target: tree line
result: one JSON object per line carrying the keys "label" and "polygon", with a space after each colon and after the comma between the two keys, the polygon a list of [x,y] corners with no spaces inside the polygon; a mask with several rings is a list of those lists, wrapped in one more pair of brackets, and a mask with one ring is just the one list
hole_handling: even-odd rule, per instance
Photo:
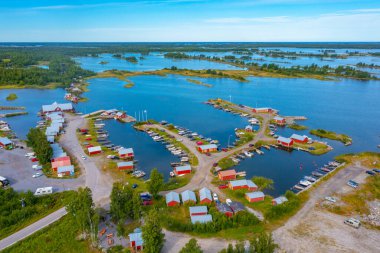
{"label": "tree line", "polygon": [[36,128],[31,128],[27,135],[27,141],[26,139],[27,146],[32,148],[35,153],[37,158],[42,165],[48,164],[51,160],[52,154],[53,156],[53,151],[48,141],[47,140],[45,133],[40,129]]}

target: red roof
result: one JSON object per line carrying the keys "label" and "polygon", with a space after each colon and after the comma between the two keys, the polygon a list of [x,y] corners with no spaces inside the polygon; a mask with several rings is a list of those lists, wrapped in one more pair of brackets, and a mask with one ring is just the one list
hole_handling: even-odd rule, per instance
{"label": "red roof", "polygon": [[70,162],[70,157],[68,156],[65,156],[63,157],[54,158],[52,161],[52,162],[63,161],[69,160]]}
{"label": "red roof", "polygon": [[71,165],[71,161],[69,160],[64,160],[62,161],[55,161],[50,164],[52,164],[52,168],[56,168],[60,167],[67,166]]}
{"label": "red roof", "polygon": [[236,176],[236,172],[233,168],[233,170],[227,170],[218,172],[221,177]]}

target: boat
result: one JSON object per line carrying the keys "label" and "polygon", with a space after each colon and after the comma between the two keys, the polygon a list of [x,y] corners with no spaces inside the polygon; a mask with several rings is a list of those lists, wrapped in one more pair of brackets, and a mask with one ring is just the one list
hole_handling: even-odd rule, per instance
{"label": "boat", "polygon": [[304,178],[310,182],[313,183],[317,181],[317,179],[313,177],[309,176],[305,176]]}
{"label": "boat", "polygon": [[304,187],[300,185],[295,185],[294,188],[301,191],[302,189],[303,191]]}
{"label": "boat", "polygon": [[243,156],[245,155],[239,154],[236,156],[242,159],[245,159],[247,157]]}
{"label": "boat", "polygon": [[241,161],[240,160],[236,158],[231,158],[232,161],[237,164]]}
{"label": "boat", "polygon": [[324,167],[322,168],[321,169],[321,170],[328,173],[329,172],[331,171],[327,168],[325,167]]}
{"label": "boat", "polygon": [[172,166],[170,167],[175,167],[183,165],[182,164],[178,162],[173,162],[169,164]]}
{"label": "boat", "polygon": [[310,183],[312,182],[310,182],[306,180],[300,180],[299,183],[301,186],[307,187],[312,184]]}
{"label": "boat", "polygon": [[237,172],[236,174],[241,177],[245,177],[246,175],[246,171],[241,171],[243,172]]}
{"label": "boat", "polygon": [[252,157],[254,155],[252,153],[248,151],[244,151],[244,155],[248,157]]}
{"label": "boat", "polygon": [[145,176],[147,174],[143,171],[139,170],[136,170],[131,174],[135,177],[140,178]]}
{"label": "boat", "polygon": [[270,150],[270,146],[268,145],[264,145],[262,146],[268,150]]}
{"label": "boat", "polygon": [[172,170],[170,173],[171,178],[172,177],[176,176],[175,175],[175,174]]}
{"label": "boat", "polygon": [[256,153],[260,155],[264,154],[264,152],[258,149],[255,149]]}

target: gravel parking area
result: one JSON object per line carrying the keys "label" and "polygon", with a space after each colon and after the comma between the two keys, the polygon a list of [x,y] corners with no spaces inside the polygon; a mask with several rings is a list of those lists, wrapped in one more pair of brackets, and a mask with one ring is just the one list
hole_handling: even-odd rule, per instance
{"label": "gravel parking area", "polygon": [[354,189],[346,185],[347,180],[352,179],[360,183],[364,182],[366,176],[365,171],[367,169],[359,164],[355,164],[341,170],[334,177],[323,183],[316,189],[310,193],[310,199],[298,213],[288,220],[286,224],[275,231],[273,234],[275,241],[280,247],[279,252],[349,252],[377,252],[380,247],[380,232],[377,230],[372,230],[363,226],[358,229],[353,228],[345,224],[344,221],[347,217],[331,213],[324,209],[320,208],[320,204],[325,196],[330,196],[336,193],[346,193]]}
{"label": "gravel parking area", "polygon": [[83,176],[73,179],[56,179],[48,178],[44,175],[37,178],[33,178],[32,176],[36,171],[32,170],[32,165],[37,163],[33,163],[24,155],[31,151],[27,149],[16,148],[16,149],[8,151],[4,150],[0,150],[0,176],[7,178],[10,182],[11,187],[17,191],[27,191],[29,190],[33,192],[38,188],[52,186],[55,192],[57,191],[72,190],[84,185],[84,180]]}

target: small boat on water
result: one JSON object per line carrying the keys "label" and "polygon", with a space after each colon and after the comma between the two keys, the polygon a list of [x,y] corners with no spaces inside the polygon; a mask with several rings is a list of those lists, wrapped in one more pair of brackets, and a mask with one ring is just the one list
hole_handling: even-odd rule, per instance
{"label": "small boat on water", "polygon": [[170,173],[171,178],[172,177],[176,176],[175,175],[175,174],[172,170]]}
{"label": "small boat on water", "polygon": [[264,153],[264,152],[258,149],[255,149],[255,152],[260,155],[263,155]]}
{"label": "small boat on water", "polygon": [[254,155],[252,153],[248,151],[244,151],[244,155],[248,157],[252,157]]}
{"label": "small boat on water", "polygon": [[324,174],[317,172],[319,171],[314,171],[313,170],[312,175],[318,177],[322,177],[323,175]]}
{"label": "small boat on water", "polygon": [[317,181],[317,179],[313,177],[309,176],[305,176],[304,178],[310,182],[313,183]]}
{"label": "small boat on water", "polygon": [[311,185],[311,182],[310,182],[306,180],[301,180],[300,179],[299,184],[305,187],[309,187],[307,186]]}
{"label": "small boat on water", "polygon": [[303,191],[304,187],[300,185],[294,185],[294,188],[301,191],[302,189]]}
{"label": "small boat on water", "polygon": [[172,166],[170,167],[175,167],[183,165],[182,164],[178,162],[173,162],[169,164]]}
{"label": "small boat on water", "polygon": [[244,155],[240,154],[236,156],[240,158],[242,159],[245,159],[246,157]]}
{"label": "small boat on water", "polygon": [[324,167],[322,168],[321,169],[321,170],[328,173],[329,172],[331,171],[327,168],[325,167]]}
{"label": "small boat on water", "polygon": [[262,146],[268,150],[270,150],[270,146],[268,145],[264,145]]}
{"label": "small boat on water", "polygon": [[231,158],[232,161],[237,164],[241,161],[240,160],[236,158]]}
{"label": "small boat on water", "polygon": [[235,173],[239,176],[244,177],[246,176],[246,171],[241,171],[243,172],[239,172]]}
{"label": "small boat on water", "polygon": [[135,177],[140,178],[145,176],[147,174],[143,171],[139,170],[136,170],[131,174]]}

